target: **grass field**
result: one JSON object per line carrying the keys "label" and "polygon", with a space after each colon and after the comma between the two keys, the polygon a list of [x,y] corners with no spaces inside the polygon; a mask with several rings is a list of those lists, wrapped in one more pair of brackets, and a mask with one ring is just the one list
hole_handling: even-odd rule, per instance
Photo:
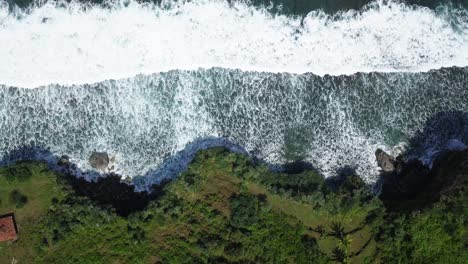
{"label": "grass field", "polygon": [[[53,198],[60,200],[65,196],[61,186],[57,182],[57,175],[47,169],[45,164],[37,162],[22,162],[12,166],[0,168],[0,214],[14,212],[19,232],[20,239],[13,243],[0,244],[0,254],[2,262],[13,258],[22,259],[24,263],[34,261],[31,257],[35,255],[35,247],[38,237],[35,229],[47,212],[52,203]],[[12,199],[12,193],[15,191],[26,197],[27,203],[23,204]]]}

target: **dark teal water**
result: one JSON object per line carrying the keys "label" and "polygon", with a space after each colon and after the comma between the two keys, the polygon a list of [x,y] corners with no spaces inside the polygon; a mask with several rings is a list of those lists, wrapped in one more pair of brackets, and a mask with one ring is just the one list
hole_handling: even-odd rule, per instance
{"label": "dark teal water", "polygon": [[[272,165],[279,165],[299,160],[309,162],[326,176],[333,176],[342,167],[351,167],[369,182],[376,182],[378,175],[374,154],[377,147],[396,154],[395,147],[407,144],[415,147],[410,154],[421,159],[445,147],[455,139],[468,145],[468,123],[464,114],[468,109],[468,21],[465,11],[447,5],[439,11],[405,5],[371,5],[361,12],[332,16],[313,12],[301,20],[290,14],[303,14],[320,7],[332,13],[340,9],[359,8],[365,3],[361,1],[282,1],[286,15],[270,17],[265,10],[242,5],[220,5],[209,1],[199,5],[163,9],[138,5],[118,6],[112,8],[59,5],[31,8],[28,13],[0,12],[0,147],[4,159],[19,149],[32,146],[48,150],[53,156],[30,155],[34,158],[47,158],[53,164],[58,156],[66,154],[84,171],[91,170],[87,160],[93,150],[106,151],[111,155],[115,173],[137,178],[138,185],[144,186],[178,174],[200,148],[223,146],[247,153]],[[438,2],[417,2],[434,9]]]}

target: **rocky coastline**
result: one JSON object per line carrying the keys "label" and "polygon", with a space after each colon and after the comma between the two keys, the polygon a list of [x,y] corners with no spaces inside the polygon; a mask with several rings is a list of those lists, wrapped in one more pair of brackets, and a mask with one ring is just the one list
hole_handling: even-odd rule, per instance
{"label": "rocky coastline", "polygon": [[378,165],[381,169],[381,189],[378,197],[388,206],[392,208],[415,210],[420,209],[438,200],[443,194],[455,191],[463,187],[466,183],[468,179],[468,149],[466,146],[457,148],[453,150],[445,150],[438,153],[430,164],[426,165],[419,159],[412,159],[406,160],[403,154],[393,157],[382,150],[378,149],[375,154]]}

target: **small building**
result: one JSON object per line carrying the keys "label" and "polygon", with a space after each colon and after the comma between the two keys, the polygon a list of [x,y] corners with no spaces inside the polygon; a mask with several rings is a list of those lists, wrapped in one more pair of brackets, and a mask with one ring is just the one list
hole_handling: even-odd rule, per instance
{"label": "small building", "polygon": [[14,213],[8,213],[10,214],[0,215],[0,242],[4,241],[15,240],[17,239],[17,235],[18,231],[15,219]]}

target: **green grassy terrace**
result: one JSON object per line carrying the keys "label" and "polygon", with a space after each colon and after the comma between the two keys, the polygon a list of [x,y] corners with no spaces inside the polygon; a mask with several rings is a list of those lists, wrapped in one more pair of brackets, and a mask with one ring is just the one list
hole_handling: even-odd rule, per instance
{"label": "green grassy terrace", "polygon": [[15,212],[20,236],[17,241],[0,243],[0,263],[104,263],[468,263],[468,240],[467,221],[468,209],[466,180],[462,188],[446,193],[436,202],[420,210],[409,212],[390,210],[377,198],[370,194],[367,186],[356,176],[349,177],[337,188],[331,189],[319,174],[309,171],[297,174],[274,173],[262,165],[253,165],[248,157],[217,148],[200,152],[185,172],[158,191],[160,195],[151,199],[144,209],[122,215],[112,205],[96,201],[95,197],[84,195],[66,179],[71,176],[57,174],[48,170],[46,165],[38,162],[22,162],[0,169],[0,213]]}

